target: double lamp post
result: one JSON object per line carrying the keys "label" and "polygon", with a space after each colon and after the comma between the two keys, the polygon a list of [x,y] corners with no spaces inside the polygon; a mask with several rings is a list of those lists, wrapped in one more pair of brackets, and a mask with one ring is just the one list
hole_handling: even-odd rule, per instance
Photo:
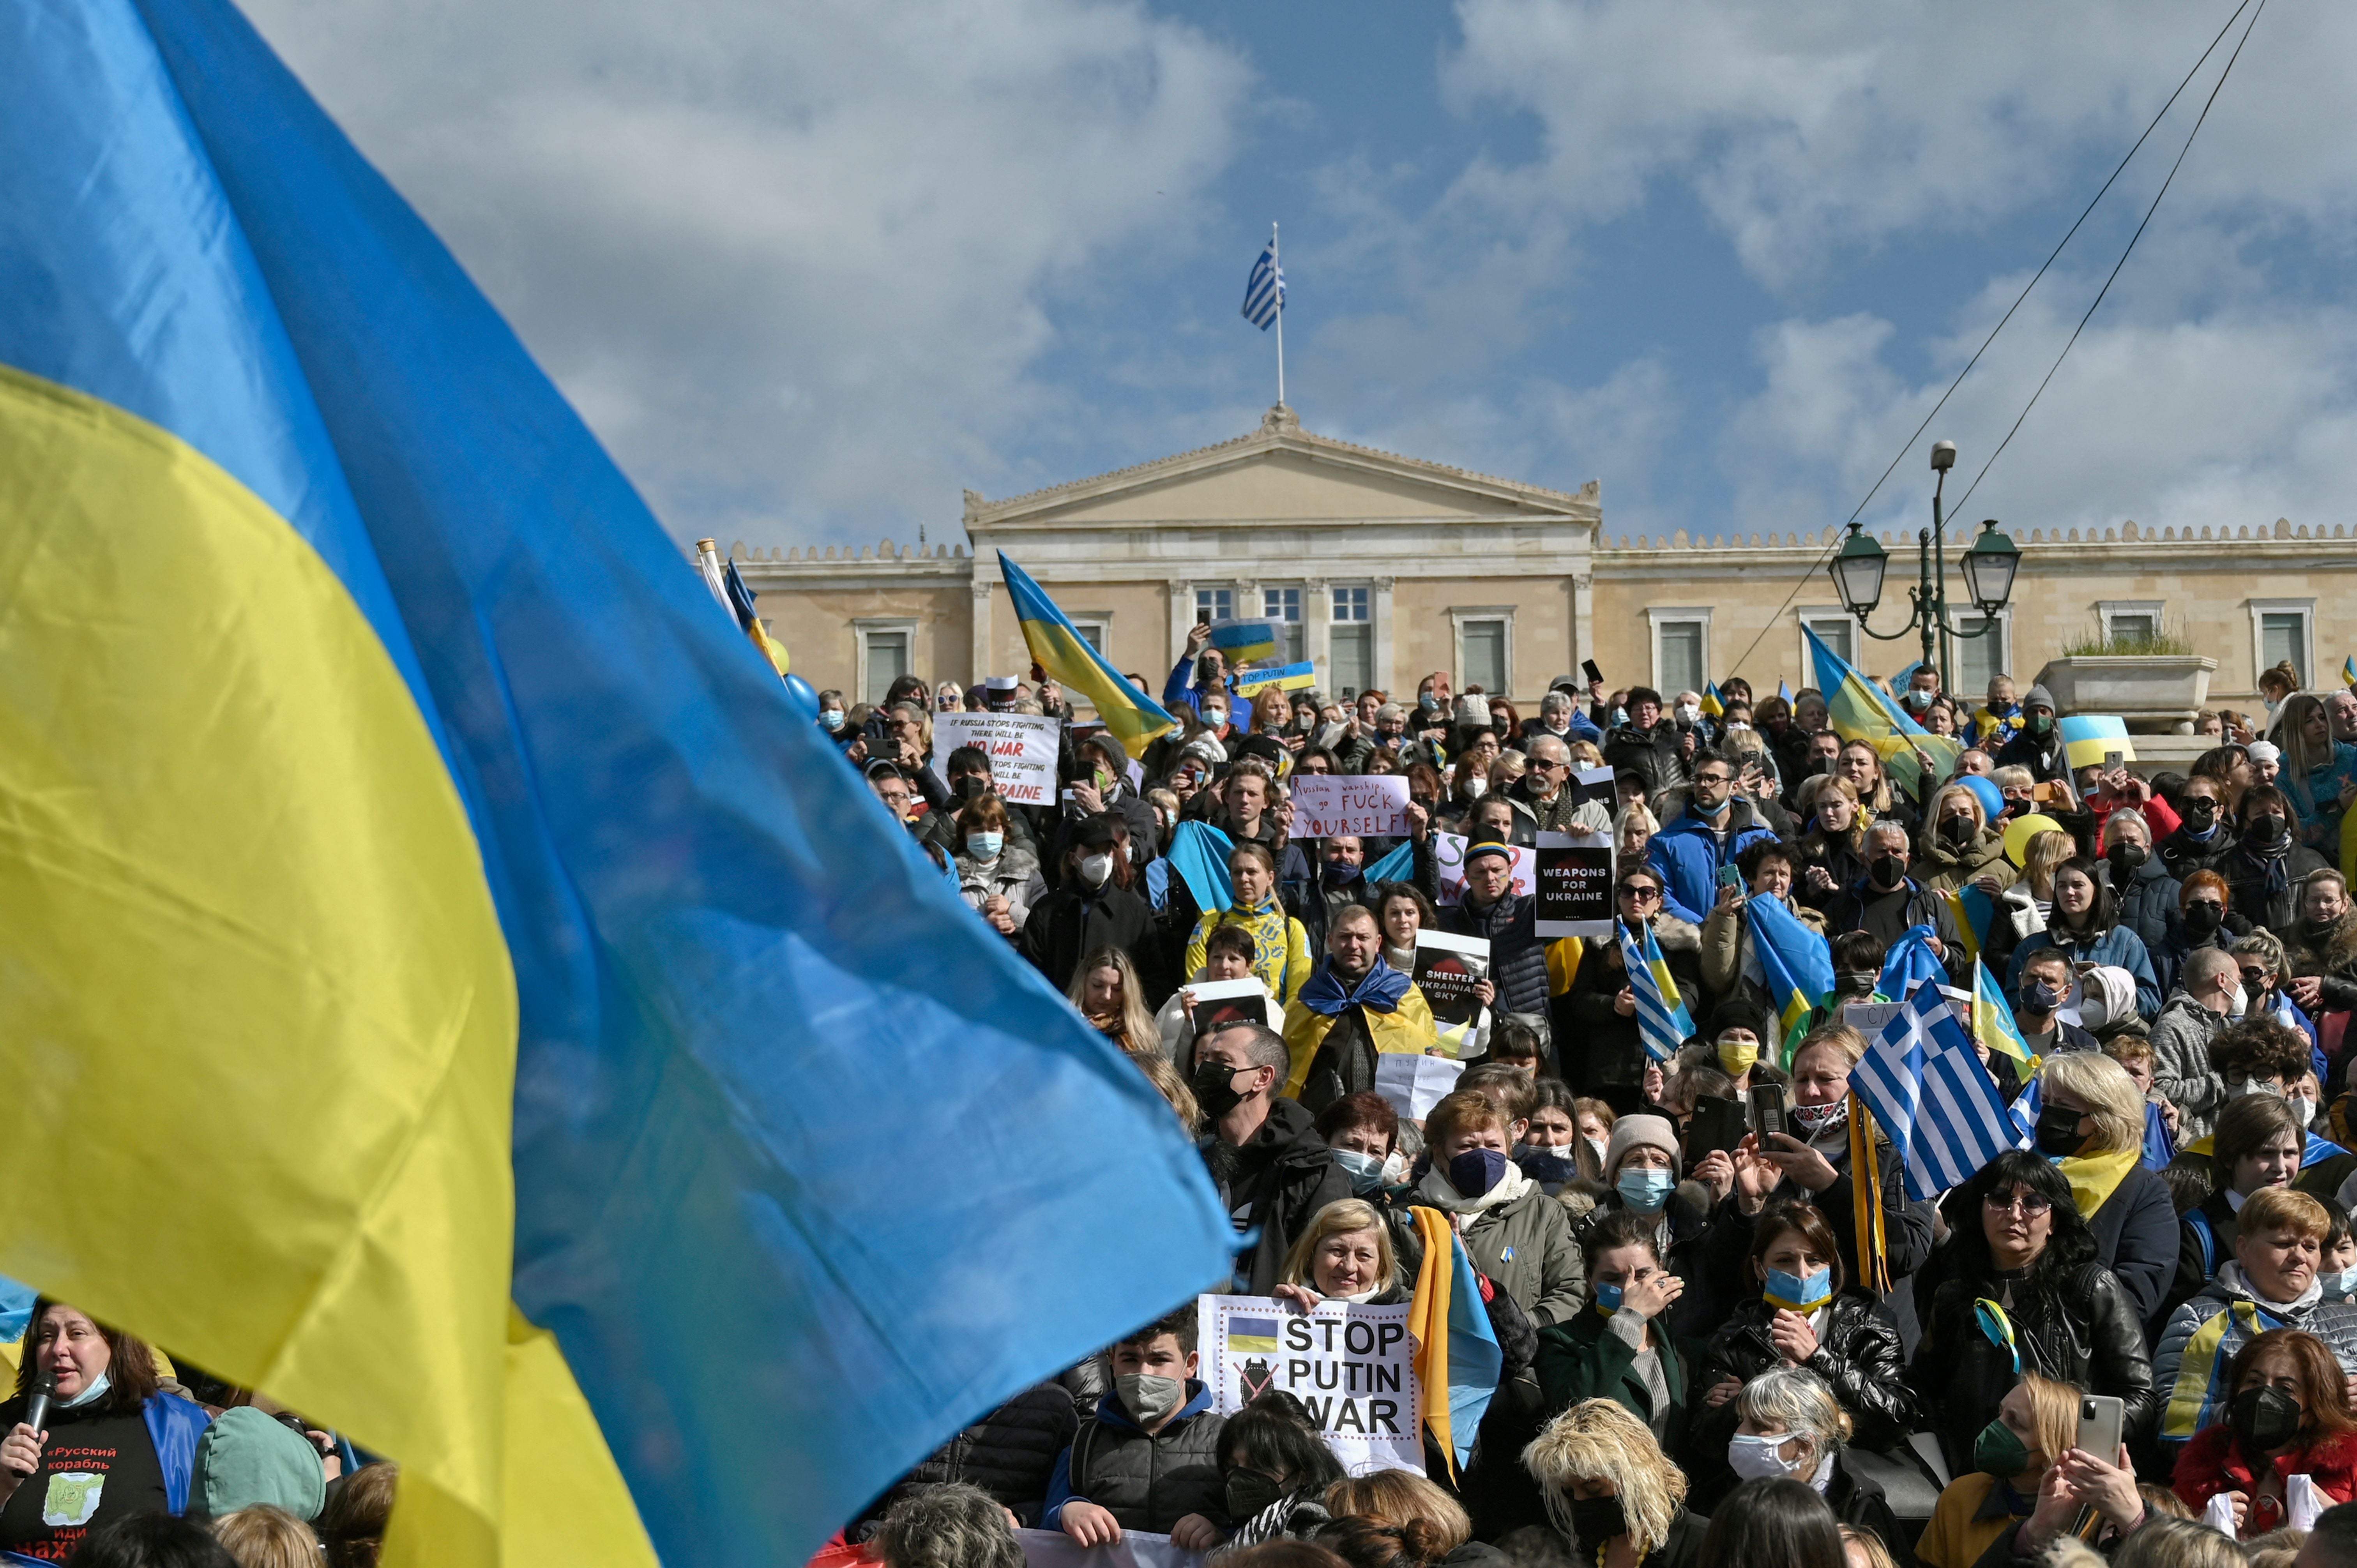
{"label": "double lamp post", "polygon": [[1967,589],[1982,623],[1967,629],[1952,619],[1947,597],[1943,507],[1944,478],[1957,456],[1953,443],[1944,440],[1934,443],[1930,459],[1936,475],[1932,526],[1919,532],[1919,582],[1910,592],[1911,609],[1907,625],[1891,633],[1875,632],[1866,621],[1880,601],[1889,553],[1855,520],[1829,569],[1843,606],[1865,634],[1878,640],[1898,640],[1912,630],[1920,633],[1922,662],[1939,671],[1943,691],[1950,689],[1950,639],[1968,639],[1991,634],[2009,599],[2019,561],[2018,548],[1991,518],[1959,560]]}

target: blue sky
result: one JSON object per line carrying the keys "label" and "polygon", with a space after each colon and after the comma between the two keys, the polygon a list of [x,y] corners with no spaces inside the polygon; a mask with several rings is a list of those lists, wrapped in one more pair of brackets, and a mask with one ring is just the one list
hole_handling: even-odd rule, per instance
{"label": "blue sky", "polygon": [[[1848,512],[2233,7],[2232,0],[2119,0],[1958,8],[1855,0],[1764,7],[1726,0],[1294,0],[1285,5],[913,0],[886,9],[793,0],[253,0],[256,21],[472,269],[677,532],[770,543],[955,538],[963,487],[998,497],[1242,434],[1273,398],[1273,345],[1235,312],[1272,217],[1286,232],[1287,396],[1311,430],[1567,489],[1600,478],[1609,532],[1820,529]],[[2348,278],[2357,209],[2357,12],[2269,5],[2152,227],[2062,371],[1969,509],[2021,526],[2348,521],[2342,477],[2357,452],[2357,316]],[[2119,253],[2232,48],[2232,36],[1935,425],[1976,473]],[[1868,516],[1912,525],[1928,512],[1922,452],[1909,454]]]}

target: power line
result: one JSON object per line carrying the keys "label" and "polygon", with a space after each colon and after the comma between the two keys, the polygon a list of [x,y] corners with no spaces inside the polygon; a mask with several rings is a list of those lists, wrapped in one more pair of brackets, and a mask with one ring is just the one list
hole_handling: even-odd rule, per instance
{"label": "power line", "polygon": [[[2095,194],[2086,205],[2061,239],[2053,249],[1997,323],[1994,326],[1964,366],[1952,381],[1940,399],[1899,449],[1891,460],[1842,526],[1846,527],[1848,523],[1856,521],[1918,439],[1965,378],[1976,365],[1995,338],[2009,322],[2039,282],[2042,279],[2071,240],[2077,232],[2156,129],[2177,101],[2245,9],[2249,8],[2254,0],[2240,0],[2233,11],[2154,116]],[[1772,628],[1807,585],[1838,547],[1840,535],[1837,528],[1835,540],[1795,584],[1786,599],[1730,668],[1739,669]],[[2225,72],[2222,72],[2219,86],[2222,87]],[[2246,27],[2243,41],[2246,41],[2250,30]],[[2235,53],[2239,54],[2243,43],[2239,40]],[[2214,102],[2217,91],[2214,87],[2211,100]],[[1981,472],[1986,474],[1988,465],[1985,462]],[[2258,0],[2259,7],[2264,8],[2265,0]],[[2184,155],[2181,150],[2178,160],[2181,163]],[[2208,105],[2205,104],[2203,113],[2206,118]],[[2254,26],[2256,19],[2256,12],[2252,18]],[[2232,70],[2232,58],[2226,70]],[[1960,510],[1963,504],[1961,499],[1958,505]],[[1979,481],[1975,476],[1975,486]],[[2170,172],[2173,178],[2174,166]],[[2150,215],[2147,211],[2147,222]],[[2115,275],[2118,270],[2115,265]]]}
{"label": "power line", "polygon": [[2265,6],[2266,0],[2260,0],[2221,74],[2161,187],[2098,294],[2083,315],[2068,340],[2006,435],[1981,467],[1956,505],[1959,512],[2022,424],[2104,298],[2148,225],[2223,86]]}

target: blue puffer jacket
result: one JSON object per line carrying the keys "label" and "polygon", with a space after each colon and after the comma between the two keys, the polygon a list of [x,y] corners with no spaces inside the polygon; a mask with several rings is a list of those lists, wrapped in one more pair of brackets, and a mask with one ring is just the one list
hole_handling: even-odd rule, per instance
{"label": "blue puffer jacket", "polygon": [[1738,798],[1728,802],[1728,829],[1723,843],[1709,819],[1700,816],[1691,805],[1651,841],[1647,859],[1669,885],[1670,897],[1679,908],[1698,912],[1695,918],[1706,917],[1717,899],[1717,879],[1722,865],[1734,862],[1749,845],[1776,836],[1756,818],[1749,801]]}
{"label": "blue puffer jacket", "polygon": [[2148,952],[2140,938],[2123,926],[2114,925],[2087,941],[2064,941],[2050,925],[2048,929],[2027,937],[2015,949],[2004,986],[2008,1003],[2018,1004],[2019,981],[2026,960],[2031,953],[2050,948],[2061,948],[2073,961],[2116,967],[2128,971],[2136,982],[2138,1015],[2147,1025],[2157,1019],[2163,1001]]}

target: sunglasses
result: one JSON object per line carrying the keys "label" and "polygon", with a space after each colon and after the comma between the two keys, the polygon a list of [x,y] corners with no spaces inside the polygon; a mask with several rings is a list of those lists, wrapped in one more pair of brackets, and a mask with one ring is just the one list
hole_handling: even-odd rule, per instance
{"label": "sunglasses", "polygon": [[1620,896],[1639,902],[1658,900],[1663,896],[1658,889],[1641,886],[1624,886],[1617,890]]}
{"label": "sunglasses", "polygon": [[1985,1197],[1985,1207],[1992,1212],[2007,1213],[2018,1210],[2025,1218],[2033,1219],[2050,1212],[2053,1205],[2049,1197],[2033,1193],[2008,1195],[2001,1195],[1992,1192]]}

